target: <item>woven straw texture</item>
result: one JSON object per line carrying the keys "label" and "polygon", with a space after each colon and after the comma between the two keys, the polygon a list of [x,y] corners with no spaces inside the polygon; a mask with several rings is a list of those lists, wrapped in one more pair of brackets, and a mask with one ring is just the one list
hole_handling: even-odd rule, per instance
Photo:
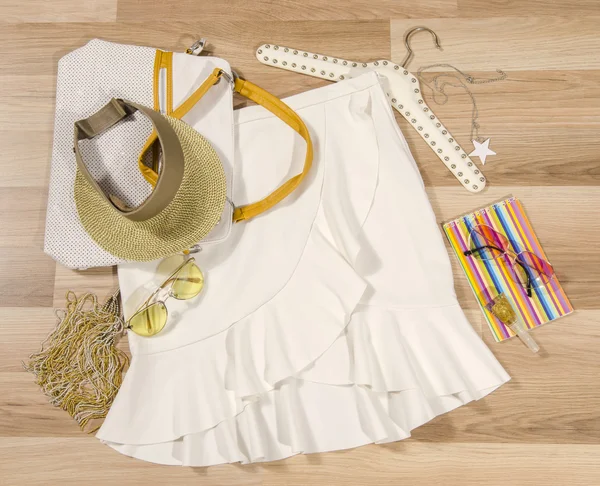
{"label": "woven straw texture", "polygon": [[[115,207],[93,188],[81,173],[77,172],[74,190],[75,201],[82,225],[97,244],[115,256],[134,261],[148,261],[160,258],[185,250],[203,239],[218,222],[226,201],[226,178],[221,162],[216,152],[206,139],[187,124],[172,117],[166,116],[180,140],[184,156],[184,173],[181,185],[174,198],[164,211],[145,221],[131,221],[120,213]],[[136,163],[132,160],[124,163]]]}

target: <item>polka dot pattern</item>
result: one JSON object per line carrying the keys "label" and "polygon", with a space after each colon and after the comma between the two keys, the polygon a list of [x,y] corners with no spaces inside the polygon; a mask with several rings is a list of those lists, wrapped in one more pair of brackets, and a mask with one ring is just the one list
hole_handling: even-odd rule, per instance
{"label": "polka dot pattern", "polygon": [[[87,233],[80,222],[73,196],[76,171],[76,162],[73,147],[74,122],[94,114],[112,98],[123,98],[153,108],[153,74],[155,49],[147,47],[127,46],[94,39],[87,44],[60,59],[58,68],[54,140],[44,248],[46,253],[63,265],[72,268],[84,268],[115,265],[124,261],[98,246]],[[142,178],[137,166],[138,155],[152,128],[151,122],[142,114],[136,113],[93,139],[81,141],[80,146],[84,162],[95,179],[107,193],[113,194],[130,206],[137,206],[147,198],[153,188]]]}

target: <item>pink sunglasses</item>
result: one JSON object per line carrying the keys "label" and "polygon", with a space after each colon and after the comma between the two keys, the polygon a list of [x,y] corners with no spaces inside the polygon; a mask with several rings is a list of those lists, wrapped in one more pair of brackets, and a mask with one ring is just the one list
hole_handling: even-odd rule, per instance
{"label": "pink sunglasses", "polygon": [[551,264],[530,251],[514,252],[507,237],[487,225],[480,224],[473,227],[469,236],[469,250],[463,252],[465,256],[473,256],[482,260],[496,260],[504,256],[512,270],[511,277],[526,290],[528,296],[532,298],[532,287],[545,286],[555,278],[555,273]]}

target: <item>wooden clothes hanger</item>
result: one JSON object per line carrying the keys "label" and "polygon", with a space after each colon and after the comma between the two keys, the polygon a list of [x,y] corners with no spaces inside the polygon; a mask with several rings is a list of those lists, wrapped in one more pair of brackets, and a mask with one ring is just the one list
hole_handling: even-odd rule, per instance
{"label": "wooden clothes hanger", "polygon": [[310,52],[278,45],[263,44],[256,51],[256,57],[263,64],[332,81],[339,81],[355,77],[370,71],[375,71],[380,75],[384,89],[392,105],[411,125],[460,183],[469,191],[475,193],[480,192],[486,186],[486,178],[423,99],[420,83],[416,76],[409,72],[406,68],[413,55],[409,42],[412,35],[420,31],[430,31],[437,48],[442,50],[437,34],[427,27],[415,27],[406,33],[403,39],[408,52],[400,65],[388,60],[381,60],[365,63]]}

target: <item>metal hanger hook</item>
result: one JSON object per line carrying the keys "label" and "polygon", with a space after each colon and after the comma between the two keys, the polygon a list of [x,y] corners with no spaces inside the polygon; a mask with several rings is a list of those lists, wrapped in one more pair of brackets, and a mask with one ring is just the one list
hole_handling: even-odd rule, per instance
{"label": "metal hanger hook", "polygon": [[400,65],[405,69],[413,56],[413,52],[411,48],[409,43],[411,36],[420,31],[427,31],[432,35],[435,45],[439,50],[443,50],[438,37],[436,33],[432,30],[427,27],[422,26],[418,26],[413,28],[406,32],[404,39],[404,43],[407,49],[407,53],[404,59]]}

